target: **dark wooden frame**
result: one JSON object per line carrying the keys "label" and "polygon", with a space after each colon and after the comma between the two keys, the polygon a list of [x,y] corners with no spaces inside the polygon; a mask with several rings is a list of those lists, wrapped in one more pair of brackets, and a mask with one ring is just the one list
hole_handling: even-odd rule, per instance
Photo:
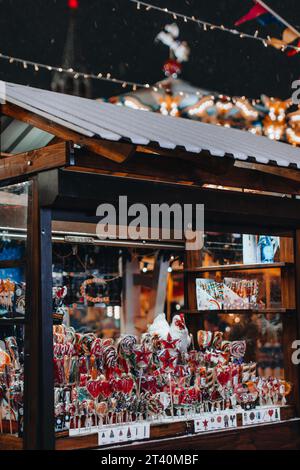
{"label": "dark wooden frame", "polygon": [[[0,185],[4,186],[28,179],[32,181],[29,203],[27,271],[27,300],[25,328],[25,396],[24,449],[55,449],[53,384],[52,311],[51,291],[52,285],[51,258],[51,221],[62,218],[74,221],[95,221],[95,209],[100,202],[115,202],[118,195],[127,195],[129,202],[160,203],[204,203],[206,207],[206,227],[211,230],[256,233],[266,230],[270,233],[290,234],[294,237],[296,284],[300,283],[300,200],[294,198],[300,193],[300,171],[293,168],[279,168],[275,164],[265,165],[249,162],[238,162],[229,155],[222,158],[212,156],[206,151],[197,156],[180,149],[169,151],[163,150],[156,146],[134,146],[126,142],[112,143],[95,139],[88,139],[15,106],[2,104],[2,113],[35,126],[56,136],[56,143],[27,154],[0,157]],[[300,288],[296,292],[296,310],[292,313],[284,313],[286,352],[286,362],[290,358],[292,340],[300,337]],[[300,416],[299,401],[299,366],[289,366],[286,371],[293,383],[297,415]],[[186,253],[187,266],[194,269],[197,265],[197,259],[194,253]],[[221,185],[237,189],[233,191],[222,191],[218,189],[208,189],[204,185]],[[22,444],[12,438],[7,438],[7,447],[19,448]],[[185,288],[187,297],[191,295],[191,283],[187,282]],[[210,438],[199,436],[198,440],[209,442]],[[242,189],[254,190],[258,193],[244,193]],[[79,144],[81,148],[74,147],[74,143]]]}
{"label": "dark wooden frame", "polygon": [[53,411],[54,407],[53,386],[53,349],[52,330],[53,326],[52,315],[52,263],[51,236],[52,232],[51,221],[51,210],[41,206],[41,198],[39,182],[37,176],[31,180],[28,211],[28,238],[27,245],[28,267],[26,279],[27,292],[26,299],[25,352],[25,378],[24,411],[24,449],[51,449],[54,445],[54,438],[52,430],[54,426],[54,420]]}

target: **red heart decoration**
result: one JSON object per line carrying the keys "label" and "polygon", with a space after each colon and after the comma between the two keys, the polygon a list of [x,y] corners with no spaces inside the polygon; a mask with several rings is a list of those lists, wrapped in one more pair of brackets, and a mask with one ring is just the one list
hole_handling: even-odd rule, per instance
{"label": "red heart decoration", "polygon": [[221,386],[225,386],[228,382],[230,380],[230,376],[229,371],[225,370],[227,371],[222,371],[217,374],[217,379]]}
{"label": "red heart decoration", "polygon": [[111,391],[111,386],[109,382],[105,380],[99,383],[101,383],[101,391],[100,393],[106,398],[107,398],[111,395],[112,389]]}
{"label": "red heart decoration", "polygon": [[274,412],[273,408],[272,410],[271,408],[268,412],[269,416],[272,417]]}
{"label": "red heart decoration", "polygon": [[80,387],[86,387],[88,379],[88,375],[86,374],[80,374]]}
{"label": "red heart decoration", "polygon": [[92,398],[96,399],[100,396],[102,385],[101,387],[101,382],[98,380],[91,380],[87,383],[86,387]]}

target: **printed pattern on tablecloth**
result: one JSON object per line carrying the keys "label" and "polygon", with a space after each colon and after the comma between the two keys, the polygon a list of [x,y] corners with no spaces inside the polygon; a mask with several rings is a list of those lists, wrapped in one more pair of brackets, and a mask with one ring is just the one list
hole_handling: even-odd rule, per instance
{"label": "printed pattern on tablecloth", "polygon": [[224,410],[226,411],[221,411],[217,413],[205,413],[197,417],[194,421],[194,425],[195,433],[205,432],[210,431],[223,429],[236,428],[237,426],[237,413],[232,410]]}
{"label": "printed pattern on tablecloth", "polygon": [[259,407],[252,410],[242,411],[242,423],[244,427],[249,425],[265,423],[276,422],[280,421],[281,417],[280,412],[280,407],[268,406],[270,407]]}

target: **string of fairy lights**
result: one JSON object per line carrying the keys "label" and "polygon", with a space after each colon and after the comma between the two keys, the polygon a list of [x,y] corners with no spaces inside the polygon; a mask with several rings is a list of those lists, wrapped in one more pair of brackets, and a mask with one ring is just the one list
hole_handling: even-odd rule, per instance
{"label": "string of fairy lights", "polygon": [[138,88],[150,88],[157,92],[157,87],[142,83],[123,80],[118,78],[112,77],[110,73],[105,74],[101,73],[88,73],[77,71],[72,68],[65,68],[37,62],[21,58],[19,58],[7,55],[0,52],[0,59],[8,61],[8,63],[13,64],[19,64],[25,69],[32,67],[37,73],[41,70],[46,70],[50,72],[55,72],[68,74],[76,79],[81,79],[79,78],[98,80],[109,82],[121,85],[123,88],[130,87],[134,90]]}
{"label": "string of fairy lights", "polygon": [[[75,79],[79,79],[81,78],[108,82],[120,85],[124,88],[130,88],[134,91],[139,88],[150,89],[157,93],[159,86],[147,83],[143,83],[125,80],[111,76],[111,73],[88,73],[76,70],[72,68],[65,68],[16,57],[9,55],[0,52],[0,60],[4,60],[11,64],[19,64],[25,69],[32,67],[36,73],[42,70],[70,75]],[[270,37],[264,38],[258,35],[258,29],[254,35],[242,32],[235,29],[227,28],[223,24],[219,25],[204,21],[198,18],[180,13],[139,0],[127,0],[135,5],[138,11],[142,10],[147,12],[154,10],[169,15],[175,20],[181,19],[185,22],[192,22],[197,24],[205,31],[220,30],[232,34],[240,38],[247,38],[259,41],[266,47],[268,47],[268,42],[271,38]],[[288,44],[281,46],[280,50],[293,49],[300,53],[300,47]]]}
{"label": "string of fairy lights", "polygon": [[[259,36],[258,30],[253,34],[245,33],[240,31],[236,29],[226,27],[222,24],[220,25],[211,23],[207,21],[202,20],[194,16],[191,16],[180,13],[174,11],[164,7],[160,7],[146,2],[138,0],[127,0],[130,2],[136,4],[137,10],[141,11],[142,10],[148,12],[152,10],[158,11],[165,14],[170,16],[174,21],[180,19],[187,23],[188,22],[196,23],[199,26],[205,31],[219,30],[236,36],[242,39],[246,38],[258,41],[262,43],[265,47],[269,46],[268,42],[272,39],[268,36],[264,37]],[[283,52],[287,49],[293,49],[300,53],[300,47],[293,45],[289,44],[285,44],[279,49]]]}

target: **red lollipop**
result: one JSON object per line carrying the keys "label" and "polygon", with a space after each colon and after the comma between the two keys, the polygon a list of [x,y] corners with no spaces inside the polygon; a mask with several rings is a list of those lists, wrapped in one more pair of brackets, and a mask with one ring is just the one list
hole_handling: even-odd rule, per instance
{"label": "red lollipop", "polygon": [[111,395],[111,391],[112,392],[110,383],[106,380],[103,380],[101,383],[101,394],[106,398],[107,398]]}
{"label": "red lollipop", "polygon": [[87,374],[88,370],[86,357],[84,356],[83,356],[79,358],[79,374]]}
{"label": "red lollipop", "polygon": [[228,383],[230,380],[230,375],[231,377],[230,371],[227,367],[226,369],[220,369],[217,373],[217,380],[222,387],[225,387]]}
{"label": "red lollipop", "polygon": [[146,350],[146,349],[142,347],[138,349],[135,349],[136,361],[137,367],[140,369],[144,369],[148,367],[150,361],[150,357],[152,354],[151,352]]}
{"label": "red lollipop", "polygon": [[169,373],[174,370],[175,366],[175,362],[177,361],[177,357],[174,355],[170,354],[169,350],[168,349],[163,351],[159,354],[159,360],[162,365],[162,369],[165,370],[163,371]]}
{"label": "red lollipop", "polygon": [[86,374],[80,374],[80,387],[85,387],[87,385],[88,379],[88,375]]}
{"label": "red lollipop", "polygon": [[132,391],[134,387],[134,381],[132,377],[128,376],[123,379],[124,380],[123,385],[123,390],[125,394],[130,394]]}
{"label": "red lollipop", "polygon": [[157,393],[159,390],[159,389],[156,378],[153,376],[147,376],[149,377],[144,377],[142,378],[141,387],[143,391],[148,391],[152,393],[153,394]]}
{"label": "red lollipop", "polygon": [[98,380],[90,380],[89,382],[88,380],[86,387],[88,391],[94,400],[98,398],[100,396],[102,387],[101,382]]}
{"label": "red lollipop", "polygon": [[173,340],[171,335],[169,333],[166,340],[161,339],[161,343],[163,347],[163,349],[172,349],[172,350],[176,349],[176,346],[179,340],[180,339],[177,339]]}
{"label": "red lollipop", "polygon": [[123,386],[122,379],[118,378],[114,378],[110,380],[110,384],[112,391],[117,392],[122,392],[123,390]]}

